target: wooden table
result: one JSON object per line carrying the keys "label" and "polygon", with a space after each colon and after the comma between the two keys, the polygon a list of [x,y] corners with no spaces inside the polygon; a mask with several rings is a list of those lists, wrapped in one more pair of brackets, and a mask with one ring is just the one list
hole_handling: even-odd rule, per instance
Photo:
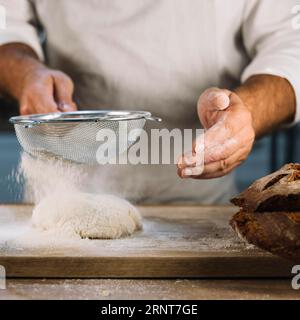
{"label": "wooden table", "polygon": [[117,299],[130,299],[134,300],[143,299],[210,299],[300,299],[300,292],[291,288],[290,281],[286,279],[188,279],[81,279],[9,279],[7,285],[7,290],[0,290],[0,299],[94,299],[98,300]]}
{"label": "wooden table", "polygon": [[[45,239],[38,233],[33,246],[32,239],[29,244],[26,234],[29,230],[28,222],[33,207],[26,205],[0,205],[0,264],[6,268],[7,276],[7,290],[0,290],[0,299],[29,298],[87,298],[104,299],[125,298],[136,299],[140,298],[199,299],[221,298],[240,299],[297,298],[300,293],[291,288],[290,281],[292,264],[290,262],[261,251],[249,245],[237,238],[228,225],[228,221],[236,209],[230,206],[154,206],[140,207],[143,218],[144,229],[130,237],[117,240],[87,240],[84,245],[72,242],[60,244],[53,239]],[[14,236],[8,230],[13,230]]]}

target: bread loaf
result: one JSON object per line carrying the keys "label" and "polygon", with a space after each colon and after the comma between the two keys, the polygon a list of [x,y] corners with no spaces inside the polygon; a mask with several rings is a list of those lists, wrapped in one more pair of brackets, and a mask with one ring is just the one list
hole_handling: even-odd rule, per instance
{"label": "bread loaf", "polygon": [[300,164],[287,164],[277,171],[256,181],[246,190],[236,197],[232,199],[232,203],[242,208],[246,211],[254,212],[283,211],[300,211]]}
{"label": "bread loaf", "polygon": [[232,217],[230,224],[240,237],[244,238],[250,243],[255,245],[270,252],[300,263],[300,164],[287,164],[279,170],[254,182],[249,188],[236,197],[232,199],[232,203],[240,207],[240,211]]}

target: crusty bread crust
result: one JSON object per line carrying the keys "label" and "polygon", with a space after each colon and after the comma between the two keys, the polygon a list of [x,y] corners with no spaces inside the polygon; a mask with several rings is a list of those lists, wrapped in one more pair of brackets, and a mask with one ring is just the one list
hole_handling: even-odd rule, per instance
{"label": "crusty bread crust", "polygon": [[300,212],[246,212],[241,210],[232,217],[230,224],[240,237],[247,240],[248,242],[272,253],[294,261],[300,262]]}
{"label": "crusty bread crust", "polygon": [[231,200],[232,203],[242,208],[246,211],[256,212],[281,211],[300,211],[300,164],[287,164],[277,171],[256,181],[247,189],[239,195]]}
{"label": "crusty bread crust", "polygon": [[300,263],[300,164],[287,164],[279,170],[254,182],[249,188],[236,197],[232,199],[232,203],[240,207],[240,211],[232,217],[230,224],[240,237],[247,240],[248,242],[277,255],[290,259]]}

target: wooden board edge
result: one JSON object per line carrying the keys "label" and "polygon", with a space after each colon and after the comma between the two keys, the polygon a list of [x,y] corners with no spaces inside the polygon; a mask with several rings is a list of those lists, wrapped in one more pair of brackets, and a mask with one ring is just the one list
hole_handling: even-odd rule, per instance
{"label": "wooden board edge", "polygon": [[6,270],[6,274],[8,278],[272,278],[276,277],[289,278],[292,276],[291,271],[294,263],[274,256],[248,257],[226,257],[190,257],[187,259],[183,257],[131,257],[127,258],[105,257],[98,258],[90,257],[15,257],[12,259],[9,257],[0,257],[0,265],[4,266]]}

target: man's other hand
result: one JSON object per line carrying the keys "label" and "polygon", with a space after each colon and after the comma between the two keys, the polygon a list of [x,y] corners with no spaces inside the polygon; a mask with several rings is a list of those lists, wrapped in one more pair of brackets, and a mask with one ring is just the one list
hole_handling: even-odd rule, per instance
{"label": "man's other hand", "polygon": [[[183,178],[206,179],[220,177],[226,175],[244,161],[251,151],[255,137],[255,132],[253,127],[251,113],[237,94],[228,90],[215,88],[210,88],[201,95],[198,102],[198,112],[199,118],[205,130],[204,139],[197,139],[194,144],[192,152],[183,155],[178,162],[178,175]],[[197,167],[199,156],[204,157],[204,167],[202,161],[201,167]],[[199,145],[199,141],[204,141],[204,145]]]}

